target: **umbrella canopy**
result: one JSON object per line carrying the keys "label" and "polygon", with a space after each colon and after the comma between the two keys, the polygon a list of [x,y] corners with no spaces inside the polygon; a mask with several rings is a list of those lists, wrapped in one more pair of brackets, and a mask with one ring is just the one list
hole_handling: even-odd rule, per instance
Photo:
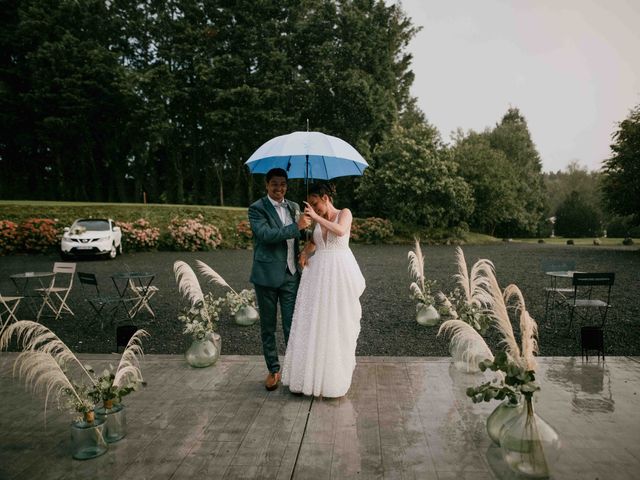
{"label": "umbrella canopy", "polygon": [[273,168],[281,168],[288,172],[288,178],[309,178],[326,180],[344,176],[361,176],[368,164],[364,158],[349,144],[342,139],[319,132],[293,132],[293,133],[276,137],[268,141],[255,151],[245,163],[249,168],[251,173],[266,173]]}

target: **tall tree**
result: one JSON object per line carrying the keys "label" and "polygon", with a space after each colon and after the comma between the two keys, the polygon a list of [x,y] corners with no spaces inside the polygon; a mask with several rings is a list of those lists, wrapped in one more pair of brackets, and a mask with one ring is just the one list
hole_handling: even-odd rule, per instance
{"label": "tall tree", "polygon": [[640,104],[634,107],[627,118],[619,123],[618,129],[613,135],[614,143],[610,146],[613,153],[612,157],[606,160],[603,167],[603,190],[607,204],[610,210],[621,215],[633,215],[636,222],[640,222]]}
{"label": "tall tree", "polygon": [[516,189],[518,173],[503,151],[491,147],[488,131],[483,133],[470,132],[458,138],[452,150],[453,159],[459,165],[459,173],[471,188],[475,202],[475,208],[469,222],[472,229],[493,235],[498,225],[516,221],[523,216],[522,206],[517,199],[518,193]]}
{"label": "tall tree", "polygon": [[491,131],[489,138],[491,147],[503,152],[507,159],[518,174],[514,179],[517,194],[515,201],[519,202],[519,216],[497,226],[497,230],[503,235],[534,234],[545,212],[545,192],[542,174],[542,167],[538,152],[531,138],[526,121],[517,108],[510,108],[496,127]]}
{"label": "tall tree", "polygon": [[418,122],[409,125],[398,123],[393,129],[391,133],[373,152],[371,168],[366,170],[358,190],[358,194],[367,214],[385,217],[418,227],[446,228],[464,226],[473,208],[473,201],[469,187],[457,173],[457,165],[451,161],[436,129],[427,123]]}

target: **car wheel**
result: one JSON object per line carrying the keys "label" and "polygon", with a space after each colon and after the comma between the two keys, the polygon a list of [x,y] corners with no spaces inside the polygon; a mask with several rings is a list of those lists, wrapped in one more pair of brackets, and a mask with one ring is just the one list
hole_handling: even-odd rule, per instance
{"label": "car wheel", "polygon": [[115,259],[117,255],[117,250],[114,242],[109,252],[109,258],[111,259]]}

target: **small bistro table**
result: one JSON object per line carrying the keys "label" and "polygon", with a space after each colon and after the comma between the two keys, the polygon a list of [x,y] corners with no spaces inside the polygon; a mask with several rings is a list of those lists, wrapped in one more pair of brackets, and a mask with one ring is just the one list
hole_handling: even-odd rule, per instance
{"label": "small bistro table", "polygon": [[[45,279],[52,279],[56,276],[54,272],[26,272],[11,275],[10,278],[16,289],[18,295],[29,299],[29,303],[32,311],[38,321],[46,305],[51,308],[49,301],[49,294],[47,290],[48,285],[45,285]],[[42,294],[35,294],[34,290],[40,286]],[[29,288],[33,280],[37,280],[37,286]],[[42,303],[38,306],[37,298],[42,299]]]}

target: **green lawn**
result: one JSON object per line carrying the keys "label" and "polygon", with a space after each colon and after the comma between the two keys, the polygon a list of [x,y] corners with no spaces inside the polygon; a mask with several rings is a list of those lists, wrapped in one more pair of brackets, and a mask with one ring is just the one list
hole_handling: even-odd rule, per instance
{"label": "green lawn", "polygon": [[[623,238],[611,238],[598,238],[601,246],[622,246]],[[544,243],[556,245],[566,245],[568,238],[562,237],[555,237],[553,238],[544,238]],[[587,238],[573,238],[574,245],[593,245],[594,239],[592,236]],[[514,238],[512,242],[521,243],[538,243],[538,238]],[[635,245],[637,245],[639,241],[638,239],[633,239]]]}
{"label": "green lawn", "polygon": [[[69,225],[76,219],[82,217],[91,217],[96,218],[107,217],[119,221],[129,222],[145,217],[152,225],[164,228],[173,217],[191,217],[200,214],[208,221],[217,225],[226,239],[235,234],[235,226],[242,220],[247,220],[247,207],[227,207],[200,205],[118,203],[43,201],[14,201],[0,200],[0,220],[8,220],[19,222],[32,217],[55,218],[63,225]],[[501,239],[475,232],[469,232],[464,235],[464,244],[477,245],[488,245],[501,242]],[[412,232],[405,226],[397,225],[396,234],[392,243],[412,243],[416,232]],[[444,243],[451,237],[445,232],[424,230],[420,236],[423,240],[434,238],[436,243]],[[621,246],[623,238],[599,238],[602,246]],[[565,245],[567,238],[557,237],[544,239],[545,244]],[[593,245],[593,238],[574,238],[575,245]],[[538,238],[513,238],[514,243],[538,243]],[[634,244],[638,246],[639,240],[634,238]]]}

